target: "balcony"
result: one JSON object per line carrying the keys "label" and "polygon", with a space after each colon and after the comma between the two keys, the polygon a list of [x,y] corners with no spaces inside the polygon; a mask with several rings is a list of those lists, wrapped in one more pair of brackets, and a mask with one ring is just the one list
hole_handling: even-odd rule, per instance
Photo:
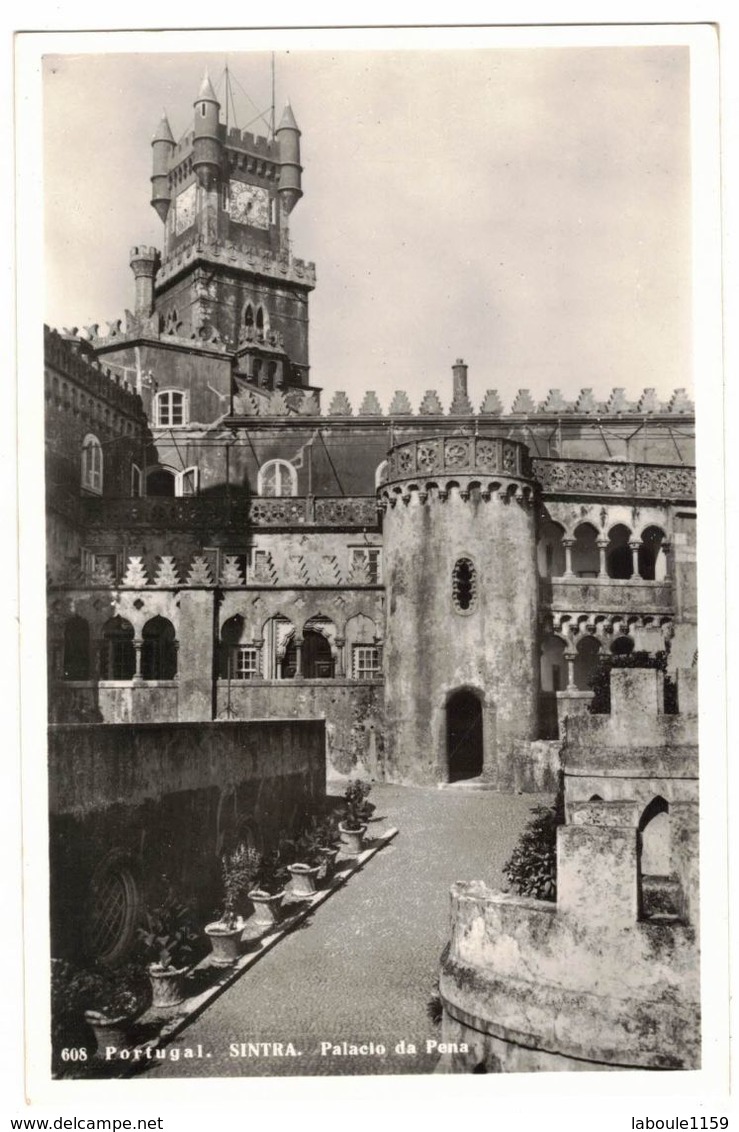
{"label": "balcony", "polygon": [[243,531],[244,527],[291,528],[299,527],[349,529],[365,528],[378,529],[378,515],[375,496],[334,497],[234,498],[205,494],[176,498],[145,498],[121,499],[89,498],[82,500],[84,516],[88,527],[131,530],[149,527],[190,530],[234,527]]}
{"label": "balcony", "polygon": [[674,608],[673,588],[671,581],[647,581],[639,578],[623,580],[600,578],[561,577],[552,579],[540,579],[540,605],[561,612],[577,612],[585,609],[592,613],[631,613],[672,615]]}

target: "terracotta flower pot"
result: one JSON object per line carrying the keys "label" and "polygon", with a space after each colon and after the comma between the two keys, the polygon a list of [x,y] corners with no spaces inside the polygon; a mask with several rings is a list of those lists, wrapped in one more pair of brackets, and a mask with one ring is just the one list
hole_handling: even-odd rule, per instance
{"label": "terracotta flower pot", "polygon": [[210,940],[212,949],[212,963],[217,966],[229,966],[235,964],[241,953],[241,937],[243,930],[243,924],[240,920],[235,926],[231,928],[219,922],[214,922],[206,925],[205,931]]}
{"label": "terracotta flower pot", "polygon": [[248,895],[254,907],[253,921],[259,926],[266,928],[274,927],[279,921],[282,902],[284,892],[272,894],[259,890],[252,890]]}
{"label": "terracotta flower pot", "polygon": [[184,982],[188,968],[163,967],[156,962],[148,967],[148,973],[152,988],[152,1007],[165,1007],[177,1005],[185,999]]}
{"label": "terracotta flower pot", "polygon": [[86,1022],[93,1032],[96,1043],[95,1056],[104,1057],[106,1047],[111,1046],[120,1049],[126,1047],[134,1016],[126,1014],[117,1016],[108,1016],[101,1012],[94,1010],[85,1010],[84,1017]]}
{"label": "terracotta flower pot", "polygon": [[287,866],[292,878],[291,891],[294,896],[303,898],[312,896],[317,892],[316,884],[320,866],[310,866],[300,862]]}
{"label": "terracotta flower pot", "polygon": [[339,823],[339,829],[342,841],[342,850],[345,856],[357,856],[362,852],[363,844],[363,838],[367,828],[366,824],[361,825],[358,830],[349,828],[343,823]]}

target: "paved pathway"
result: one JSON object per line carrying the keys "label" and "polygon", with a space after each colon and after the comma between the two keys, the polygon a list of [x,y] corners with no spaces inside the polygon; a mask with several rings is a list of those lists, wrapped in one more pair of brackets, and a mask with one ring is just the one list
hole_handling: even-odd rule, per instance
{"label": "paved pathway", "polygon": [[[495,887],[502,885],[501,868],[536,803],[549,803],[549,797],[500,795],[492,792],[452,789],[443,790],[377,785],[372,794],[378,820],[369,830],[398,826],[398,836],[310,917],[301,928],[286,937],[176,1038],[171,1049],[202,1046],[203,1058],[157,1063],[145,1077],[378,1074],[430,1072],[438,1057],[426,1048],[427,1040],[438,1039],[439,1032],[427,1015],[427,1004],[434,993],[440,953],[448,939],[449,887],[457,879],[483,879]],[[231,1057],[229,1047],[249,1043],[291,1042],[300,1056],[278,1056],[270,1048],[261,1056]],[[321,1053],[321,1042],[342,1048],[342,1043],[385,1045],[385,1056]],[[400,1041],[416,1045],[417,1055],[395,1053]]]}

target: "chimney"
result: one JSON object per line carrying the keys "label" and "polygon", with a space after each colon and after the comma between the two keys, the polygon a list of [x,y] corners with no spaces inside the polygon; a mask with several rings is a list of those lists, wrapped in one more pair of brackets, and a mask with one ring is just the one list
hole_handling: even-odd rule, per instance
{"label": "chimney", "polygon": [[472,411],[472,406],[468,396],[467,387],[467,374],[468,368],[463,359],[457,359],[452,367],[453,381],[453,397],[450,411],[451,415],[469,415]]}

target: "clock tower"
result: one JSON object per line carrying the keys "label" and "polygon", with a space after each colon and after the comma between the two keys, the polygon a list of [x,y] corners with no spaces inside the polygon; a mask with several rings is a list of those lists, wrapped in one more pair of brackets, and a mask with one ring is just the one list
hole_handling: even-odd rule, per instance
{"label": "clock tower", "polygon": [[288,103],[273,138],[225,126],[220,120],[220,103],[206,71],[194,105],[192,127],[176,143],[165,114],[153,138],[152,204],[164,224],[163,254],[154,280],[153,313],[163,330],[171,329],[181,336],[221,341],[234,356],[234,376],[239,383],[266,391],[309,386],[308,345],[308,297],[315,284],[315,266],[291,256],[288,218],[301,196],[300,130]]}

